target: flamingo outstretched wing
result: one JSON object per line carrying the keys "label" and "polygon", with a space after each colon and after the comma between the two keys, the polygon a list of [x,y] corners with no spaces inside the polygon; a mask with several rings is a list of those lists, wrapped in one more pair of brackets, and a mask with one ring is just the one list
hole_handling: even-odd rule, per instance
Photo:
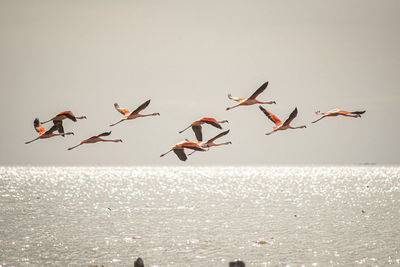
{"label": "flamingo outstretched wing", "polygon": [[114,103],[114,105],[115,109],[123,115],[126,115],[130,113],[130,110],[123,108],[122,108],[116,103]]}
{"label": "flamingo outstretched wing", "polygon": [[334,113],[338,113],[345,114],[349,114],[352,113],[344,110],[336,110],[338,111]]}
{"label": "flamingo outstretched wing", "polygon": [[151,100],[147,100],[146,102],[141,105],[136,109],[132,112],[131,113],[130,115],[134,115],[137,114],[142,110],[146,108],[149,104]]}
{"label": "flamingo outstretched wing", "polygon": [[60,124],[56,123],[52,126],[52,127],[45,132],[46,134],[48,133],[52,133],[56,131],[59,131],[60,127]]}
{"label": "flamingo outstretched wing", "polygon": [[235,101],[240,102],[244,100],[244,98],[234,97],[230,94],[228,94],[228,98]]}
{"label": "flamingo outstretched wing", "polygon": [[326,115],[338,113],[342,110],[339,109],[333,109],[326,112],[323,112],[323,115]]}
{"label": "flamingo outstretched wing", "polygon": [[59,133],[63,134],[62,136],[64,137],[66,136],[62,133],[64,133],[63,123],[62,120],[55,120],[54,119],[53,124],[57,126],[59,128],[57,128]]}
{"label": "flamingo outstretched wing", "polygon": [[201,147],[198,143],[192,142],[184,142],[179,145],[181,147],[190,149],[198,151],[205,151],[205,149]]}
{"label": "flamingo outstretched wing", "polygon": [[282,124],[286,126],[286,125],[290,124],[290,123],[297,115],[298,113],[297,106],[292,112],[288,118],[288,119]]}
{"label": "flamingo outstretched wing", "polygon": [[268,81],[266,82],[252,94],[249,98],[250,99],[254,99],[265,90],[268,85],[269,82]]}
{"label": "flamingo outstretched wing", "polygon": [[109,136],[111,133],[111,131],[107,132],[104,132],[94,137],[96,137]]}
{"label": "flamingo outstretched wing", "polygon": [[192,128],[196,136],[196,138],[198,141],[202,141],[202,127],[200,126],[192,126]]}
{"label": "flamingo outstretched wing", "polygon": [[352,114],[356,114],[360,115],[365,113],[367,111],[365,110],[363,111],[355,111],[350,113]]}
{"label": "flamingo outstretched wing", "polygon": [[266,109],[261,106],[259,106],[260,110],[273,122],[274,122],[276,126],[281,125],[282,123],[280,119],[270,112],[266,110]]}
{"label": "flamingo outstretched wing", "polygon": [[207,143],[209,142],[213,142],[219,138],[220,138],[225,135],[229,133],[230,130],[226,130],[228,131],[225,131],[217,135],[211,139],[208,140]]}
{"label": "flamingo outstretched wing", "polygon": [[183,149],[173,149],[173,151],[178,157],[181,161],[186,161],[187,159],[187,157]]}
{"label": "flamingo outstretched wing", "polygon": [[63,116],[62,115],[75,122],[77,121],[76,116],[71,112],[73,111],[65,111],[60,113],[55,117],[59,116]]}
{"label": "flamingo outstretched wing", "polygon": [[35,118],[34,123],[34,128],[36,131],[37,132],[40,134],[42,134],[46,132],[46,129],[43,127],[38,118]]}
{"label": "flamingo outstretched wing", "polygon": [[222,129],[222,127],[221,126],[217,120],[213,118],[205,117],[206,118],[202,118],[200,121],[211,125],[217,128]]}

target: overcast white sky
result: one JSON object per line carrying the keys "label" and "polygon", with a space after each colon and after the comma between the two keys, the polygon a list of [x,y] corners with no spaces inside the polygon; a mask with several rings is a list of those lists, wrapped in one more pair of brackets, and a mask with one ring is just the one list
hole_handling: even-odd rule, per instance
{"label": "overcast white sky", "polygon": [[[400,162],[399,122],[400,80],[400,1],[319,1],[92,1],[2,1],[0,5],[0,119],[2,123],[0,143],[0,165],[249,165],[292,164],[348,164],[364,162],[395,164]],[[159,155],[184,138],[195,139],[191,129],[181,135],[177,132],[204,115],[229,120],[230,135],[220,141],[233,141],[233,146],[217,147],[205,153],[196,153],[184,164],[173,154],[160,159]],[[228,93],[241,97],[249,97],[264,81],[270,81],[268,89],[260,95],[259,100],[275,100],[277,105],[264,106],[283,120],[298,106],[299,113],[292,125],[308,125],[307,129],[285,131],[264,136],[274,126],[261,112],[256,105],[225,111],[226,107],[236,104],[227,98]],[[89,119],[76,122],[65,121],[65,129],[75,132],[75,136],[57,137],[24,145],[25,141],[37,137],[32,125],[35,116],[44,120],[64,110],[71,110],[77,115],[86,115]],[[161,116],[128,121],[111,128],[107,126],[122,117],[112,105],[116,101],[123,107],[133,109],[148,99],[152,100],[146,112],[160,112]],[[349,110],[367,110],[362,119],[344,118],[327,118],[314,125],[309,123],[319,117],[313,113],[317,110],[325,111],[333,108]],[[121,138],[125,143],[101,143],[83,146],[71,151],[65,150],[83,139],[111,129],[111,138]],[[221,131],[206,126],[204,134],[206,140]]]}

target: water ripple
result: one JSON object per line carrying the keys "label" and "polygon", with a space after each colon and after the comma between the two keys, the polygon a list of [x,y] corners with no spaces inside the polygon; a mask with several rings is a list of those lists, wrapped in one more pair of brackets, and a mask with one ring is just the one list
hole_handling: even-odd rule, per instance
{"label": "water ripple", "polygon": [[400,263],[400,242],[398,237],[400,216],[400,167],[244,167],[162,168],[140,167],[132,168],[68,167],[0,167],[0,265],[87,265],[122,266],[131,265],[136,257],[143,257],[147,266],[227,266],[229,261],[240,258],[250,266],[284,265],[307,266],[350,265],[383,265]]}

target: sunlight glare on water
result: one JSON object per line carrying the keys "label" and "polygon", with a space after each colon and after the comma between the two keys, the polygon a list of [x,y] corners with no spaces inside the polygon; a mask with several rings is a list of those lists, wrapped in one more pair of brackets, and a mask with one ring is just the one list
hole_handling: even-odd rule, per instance
{"label": "sunlight glare on water", "polygon": [[229,261],[240,258],[249,266],[273,266],[277,265],[306,266],[357,265],[366,266],[400,264],[400,226],[400,167],[353,167],[139,167],[130,168],[116,167],[109,168],[91,167],[0,167],[0,265],[7,266],[41,265],[116,266],[132,266],[135,259],[140,256],[147,266],[228,266]]}

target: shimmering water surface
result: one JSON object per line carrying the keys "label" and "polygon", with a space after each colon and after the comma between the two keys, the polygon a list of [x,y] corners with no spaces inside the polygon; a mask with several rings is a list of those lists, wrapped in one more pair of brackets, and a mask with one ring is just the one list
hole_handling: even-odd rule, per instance
{"label": "shimmering water surface", "polygon": [[229,261],[239,258],[246,262],[247,266],[283,265],[298,266],[345,266],[362,265],[367,266],[400,265],[400,167],[278,167],[146,168],[130,168],[0,167],[0,265],[7,266],[43,265],[48,266],[70,265],[75,266],[131,266],[138,255],[143,258],[146,266],[228,266]]}

